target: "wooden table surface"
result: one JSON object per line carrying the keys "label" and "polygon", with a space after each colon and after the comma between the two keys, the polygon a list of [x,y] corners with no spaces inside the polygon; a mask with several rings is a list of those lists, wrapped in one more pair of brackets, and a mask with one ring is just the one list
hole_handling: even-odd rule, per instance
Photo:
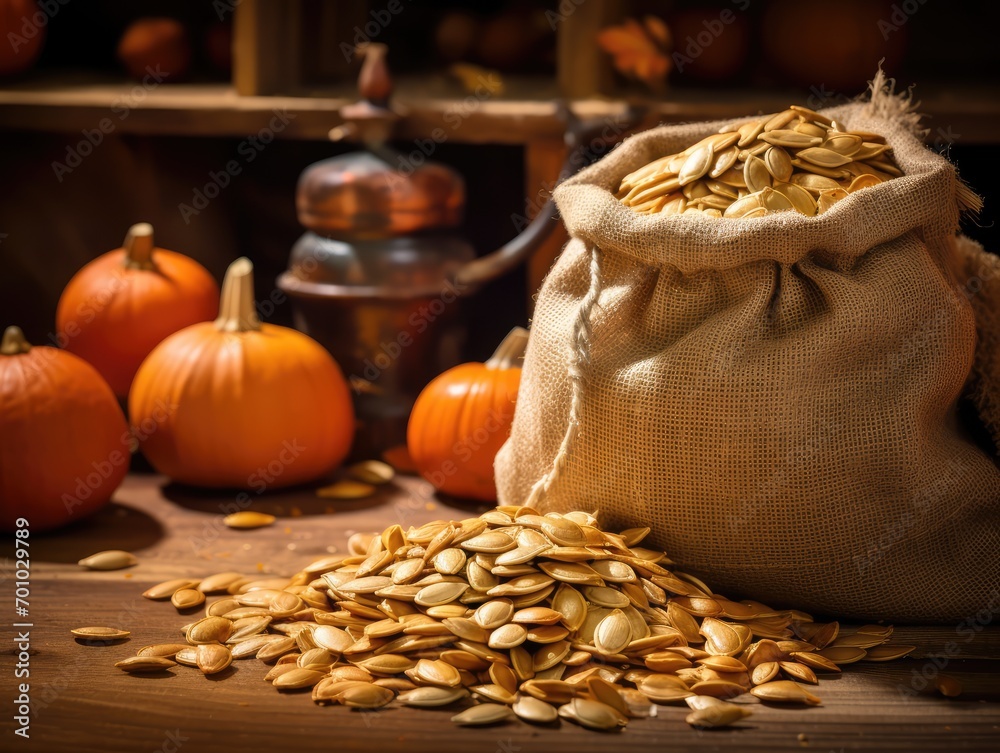
{"label": "wooden table surface", "polygon": [[[254,497],[251,508],[281,515],[276,526],[250,531],[233,531],[220,523],[235,502],[233,493],[205,493],[179,488],[154,475],[131,474],[103,513],[63,531],[31,535],[30,627],[30,742],[15,737],[11,708],[16,689],[12,619],[4,620],[5,638],[0,656],[4,709],[0,722],[3,751],[160,752],[241,751],[433,751],[463,753],[582,753],[619,748],[630,751],[910,751],[1000,751],[1000,599],[971,620],[981,631],[969,631],[966,625],[926,628],[897,626],[894,641],[919,645],[913,658],[891,664],[853,664],[837,679],[823,679],[816,690],[824,705],[813,708],[768,707],[745,695],[756,713],[729,730],[697,731],[684,723],[685,706],[659,706],[657,718],[635,720],[618,733],[592,733],[565,721],[550,729],[517,722],[486,728],[458,728],[449,722],[450,711],[390,707],[373,713],[313,704],[308,694],[280,694],[261,680],[268,668],[254,660],[236,662],[224,673],[209,678],[183,666],[157,677],[127,676],[112,665],[147,644],[180,641],[179,628],[192,620],[167,603],[147,601],[139,595],[148,585],[173,577],[195,577],[231,570],[289,575],[320,555],[345,550],[347,536],[356,531],[379,530],[394,521],[406,525],[479,513],[481,508],[444,503],[420,480],[402,478],[370,500],[330,503],[305,490]],[[110,547],[130,550],[141,563],[128,571],[88,572],[75,565],[79,558]],[[81,645],[68,634],[72,627],[106,624],[131,630],[131,640],[112,646]],[[966,689],[958,699],[938,695],[921,675],[934,676],[940,665]],[[2,575],[5,608],[13,614],[13,571],[7,558]]]}

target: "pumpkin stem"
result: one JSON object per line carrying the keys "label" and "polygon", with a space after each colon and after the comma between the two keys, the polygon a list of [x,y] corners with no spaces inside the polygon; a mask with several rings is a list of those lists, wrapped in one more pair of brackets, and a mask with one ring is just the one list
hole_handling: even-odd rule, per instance
{"label": "pumpkin stem", "polygon": [[31,345],[26,340],[21,329],[16,326],[10,326],[5,329],[0,347],[0,352],[4,355],[16,355],[26,353],[31,349]]}
{"label": "pumpkin stem", "polygon": [[529,334],[527,330],[521,327],[515,327],[505,337],[489,360],[485,364],[486,368],[495,369],[507,369],[520,367],[519,361],[523,358],[527,346]]}
{"label": "pumpkin stem", "polygon": [[215,321],[215,328],[225,332],[242,332],[259,330],[261,326],[256,310],[253,283],[253,264],[247,257],[241,257],[232,263],[227,270],[222,285],[219,317]]}
{"label": "pumpkin stem", "polygon": [[153,226],[148,223],[138,223],[131,226],[126,235],[123,245],[125,252],[125,267],[132,269],[140,269],[151,270],[155,268],[152,257],[154,246]]}

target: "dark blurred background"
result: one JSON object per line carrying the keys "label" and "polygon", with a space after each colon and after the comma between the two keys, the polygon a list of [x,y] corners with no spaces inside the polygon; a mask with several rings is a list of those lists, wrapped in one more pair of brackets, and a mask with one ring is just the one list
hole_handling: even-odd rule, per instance
{"label": "dark blurred background", "polygon": [[[996,41],[1000,3],[763,0],[712,2],[603,2],[596,0],[549,2],[420,2],[407,0],[343,3],[302,0],[283,4],[297,35],[275,54],[295,57],[295,81],[284,94],[351,97],[359,64],[345,60],[341,47],[367,38],[365,24],[380,18],[374,38],[388,45],[400,92],[460,100],[468,94],[448,67],[459,61],[501,73],[511,102],[544,102],[592,78],[593,98],[679,104],[672,120],[712,117],[727,103],[751,113],[757,100],[826,105],[860,94],[880,61],[902,87],[912,84],[930,113],[928,144],[956,162],[963,177],[987,199],[984,212],[965,230],[993,251],[1000,247],[996,226],[1000,46]],[[194,256],[220,279],[228,263],[240,254],[252,257],[257,268],[258,297],[268,297],[302,228],[295,219],[296,178],[308,164],[358,146],[279,134],[205,210],[185,221],[177,207],[208,181],[208,173],[236,157],[241,143],[259,127],[201,125],[210,116],[182,101],[162,133],[134,132],[126,118],[73,172],[57,175],[53,168],[81,138],[80,121],[97,123],[107,113],[73,99],[95,90],[128,92],[133,85],[117,49],[131,22],[144,17],[169,17],[181,22],[186,37],[177,71],[155,95],[192,91],[203,100],[231,80],[232,23],[242,4],[234,0],[202,1],[44,0],[44,41],[34,65],[0,78],[0,192],[0,325],[19,323],[33,342],[44,342],[52,331],[58,294],[75,271],[94,256],[119,246],[129,224],[147,220],[156,227],[158,244]],[[531,181],[523,143],[484,143],[459,129],[432,156],[462,173],[468,185],[464,234],[482,254],[516,234],[511,217],[523,212]],[[607,53],[577,37],[558,37],[585,16],[611,24],[652,14],[666,22],[677,53],[665,85],[650,86],[611,69]],[[483,290],[464,309],[470,323],[469,358],[484,358],[510,325],[527,322],[531,294],[546,263],[530,274],[524,268]],[[58,115],[36,116],[24,96],[54,90],[74,115],[63,129]],[[0,16],[9,45],[28,0],[0,0]],[[341,14],[336,28],[315,22],[332,3]],[[276,306],[271,320],[289,325],[292,313],[288,304]],[[394,144],[402,153],[412,152],[415,142],[404,139]]]}

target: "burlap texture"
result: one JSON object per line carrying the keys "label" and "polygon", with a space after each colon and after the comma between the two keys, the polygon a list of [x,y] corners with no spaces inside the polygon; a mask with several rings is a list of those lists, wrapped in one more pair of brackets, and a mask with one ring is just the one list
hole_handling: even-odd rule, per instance
{"label": "burlap texture", "polygon": [[[1000,582],[1000,472],[994,457],[967,438],[956,418],[956,405],[976,360],[976,309],[992,315],[990,346],[1000,337],[1000,276],[971,292],[975,250],[958,238],[957,174],[949,162],[922,146],[906,109],[853,104],[824,111],[849,127],[884,134],[906,176],[850,195],[817,218],[787,212],[750,220],[636,214],[613,197],[622,176],[662,155],[680,151],[726,124],[718,122],[661,127],[636,136],[556,189],[555,197],[571,238],[538,294],[511,437],[495,461],[499,499],[503,504],[533,503],[543,511],[595,510],[613,527],[652,526],[651,543],[724,594],[843,617],[920,622],[958,621],[984,608]],[[978,355],[977,403],[995,433],[1000,427],[1000,355],[992,348]]]}

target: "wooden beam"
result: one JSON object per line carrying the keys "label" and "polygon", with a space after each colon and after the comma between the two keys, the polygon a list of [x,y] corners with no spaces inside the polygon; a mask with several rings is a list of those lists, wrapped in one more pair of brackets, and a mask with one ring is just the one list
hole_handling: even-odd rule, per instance
{"label": "wooden beam", "polygon": [[233,81],[237,92],[242,95],[261,95],[291,92],[298,84],[300,72],[300,53],[301,5],[299,0],[244,0],[235,8],[233,46]]}
{"label": "wooden beam", "polygon": [[557,74],[560,90],[564,97],[586,97],[598,94],[610,94],[613,86],[613,75],[608,56],[597,47],[596,36],[600,29],[621,19],[623,13],[620,0],[578,0],[559,4],[558,17],[550,16],[557,25]]}

